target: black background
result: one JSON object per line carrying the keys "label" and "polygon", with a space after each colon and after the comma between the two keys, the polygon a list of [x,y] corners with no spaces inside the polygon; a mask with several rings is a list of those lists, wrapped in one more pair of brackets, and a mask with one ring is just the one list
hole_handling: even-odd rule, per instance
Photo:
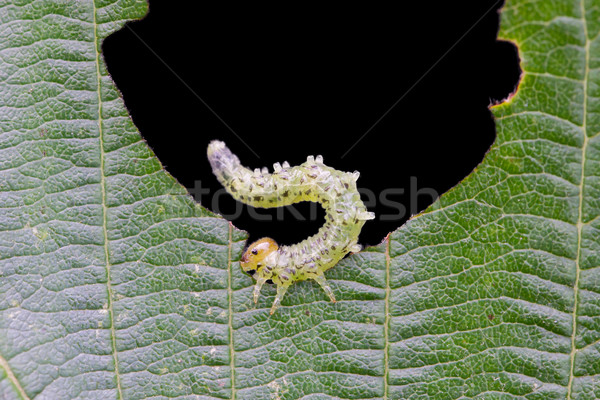
{"label": "black background", "polygon": [[[252,240],[267,235],[287,245],[316,232],[323,222],[321,208],[305,203],[294,207],[302,218],[290,210],[252,210],[266,217],[257,221],[244,205],[241,216],[231,216],[239,206],[229,195],[214,196],[221,187],[212,174],[206,158],[206,146],[211,139],[224,140],[245,166],[256,168],[287,160],[293,165],[303,162],[307,155],[323,154],[327,165],[346,171],[361,171],[358,187],[375,195],[367,204],[379,217],[365,225],[360,240],[362,244],[376,244],[413,214],[422,210],[433,201],[426,188],[442,194],[469,174],[478,164],[495,138],[495,126],[488,106],[507,97],[517,86],[520,70],[514,45],[496,40],[501,1],[395,3],[396,7],[367,3],[357,5],[296,3],[253,5],[211,4],[204,2],[152,0],[147,18],[131,23],[104,41],[103,52],[109,69],[140,132],[166,168],[208,208],[230,216],[236,226],[249,232]],[[381,203],[379,196],[387,188],[388,203]],[[200,195],[199,187],[211,192]]]}

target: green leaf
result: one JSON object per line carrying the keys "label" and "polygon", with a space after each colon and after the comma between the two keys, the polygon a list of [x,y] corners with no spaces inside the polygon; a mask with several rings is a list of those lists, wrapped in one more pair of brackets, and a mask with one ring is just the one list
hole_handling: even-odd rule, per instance
{"label": "green leaf", "polygon": [[142,398],[204,393],[227,398],[231,393],[228,284],[230,254],[239,254],[245,236],[222,219],[195,204],[183,187],[167,174],[134,127],[99,54],[101,40],[132,18],[141,18],[148,8],[145,0],[89,1],[34,1],[10,2],[0,7],[0,93],[0,187],[0,399]]}
{"label": "green leaf", "polygon": [[274,316],[268,316],[275,289],[266,287],[257,307],[251,301],[252,280],[241,272],[238,262],[246,236],[223,219],[198,206],[163,168],[133,126],[99,53],[101,41],[128,21],[145,15],[146,1],[12,1],[0,4],[0,246],[0,399],[140,399],[144,398],[221,399],[595,399],[600,397],[600,33],[600,1],[509,0],[502,11],[500,36],[518,44],[524,73],[517,94],[495,109],[498,137],[482,163],[469,177],[379,245],[347,258],[326,274],[339,302],[333,305],[312,281],[295,284]]}
{"label": "green leaf", "polygon": [[594,399],[600,397],[600,199],[600,90],[600,1],[508,1],[502,11],[500,36],[516,42],[521,55],[523,76],[516,96],[494,109],[498,138],[480,166],[459,185],[445,195],[425,214],[409,222],[390,237],[389,353],[389,393],[391,398],[463,398]]}

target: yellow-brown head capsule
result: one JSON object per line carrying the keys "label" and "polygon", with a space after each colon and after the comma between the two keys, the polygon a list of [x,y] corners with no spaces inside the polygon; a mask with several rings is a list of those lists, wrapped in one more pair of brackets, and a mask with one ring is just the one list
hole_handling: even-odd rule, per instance
{"label": "yellow-brown head capsule", "polygon": [[243,255],[240,261],[241,266],[244,271],[250,274],[254,274],[254,272],[259,271],[264,265],[263,261],[270,254],[278,250],[279,246],[272,238],[265,237],[251,244]]}

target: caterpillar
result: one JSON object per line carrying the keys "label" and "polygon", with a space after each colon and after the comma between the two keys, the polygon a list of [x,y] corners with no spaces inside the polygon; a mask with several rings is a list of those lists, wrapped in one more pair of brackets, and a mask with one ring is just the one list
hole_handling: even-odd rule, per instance
{"label": "caterpillar", "polygon": [[251,244],[244,253],[240,262],[242,269],[256,280],[253,292],[253,302],[257,303],[262,286],[267,282],[273,282],[277,287],[276,296],[270,311],[272,315],[280,305],[284,295],[293,282],[309,279],[313,279],[322,287],[333,303],[336,301],[333,291],[325,279],[324,272],[331,268],[348,253],[361,251],[361,247],[356,240],[365,222],[376,217],[372,212],[368,212],[358,193],[356,182],[359,176],[359,171],[351,173],[339,171],[324,165],[322,156],[308,156],[306,163],[291,168],[288,162],[273,164],[273,174],[266,168],[251,170],[241,165],[238,157],[231,152],[223,142],[215,140],[208,145],[207,154],[211,167],[218,180],[235,199],[255,207],[269,208],[289,205],[303,201],[319,202],[326,211],[325,222],[317,234],[291,246],[279,246],[272,238],[263,238]]}

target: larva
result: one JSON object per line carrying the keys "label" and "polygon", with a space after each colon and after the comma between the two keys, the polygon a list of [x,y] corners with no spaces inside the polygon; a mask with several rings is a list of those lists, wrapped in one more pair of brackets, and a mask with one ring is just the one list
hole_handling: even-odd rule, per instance
{"label": "larva", "polygon": [[255,207],[269,208],[289,205],[303,201],[319,202],[326,210],[326,221],[317,234],[297,244],[289,246],[278,246],[274,240],[269,238],[260,239],[249,246],[241,260],[242,269],[253,276],[256,281],[252,298],[256,304],[262,285],[269,280],[277,285],[277,294],[271,309],[271,315],[278,308],[287,289],[294,282],[313,278],[328,295],[332,302],[336,301],[333,293],[324,276],[324,272],[332,267],[348,253],[361,251],[361,246],[357,244],[357,239],[364,222],[374,218],[374,213],[368,212],[360,197],[356,185],[359,174],[343,172],[324,165],[322,156],[308,157],[306,162],[293,168],[286,162],[282,164],[274,163],[274,173],[269,173],[267,168],[251,170],[241,165],[238,157],[231,152],[222,141],[215,141],[210,142],[207,153],[212,169],[218,180],[235,199]]}

